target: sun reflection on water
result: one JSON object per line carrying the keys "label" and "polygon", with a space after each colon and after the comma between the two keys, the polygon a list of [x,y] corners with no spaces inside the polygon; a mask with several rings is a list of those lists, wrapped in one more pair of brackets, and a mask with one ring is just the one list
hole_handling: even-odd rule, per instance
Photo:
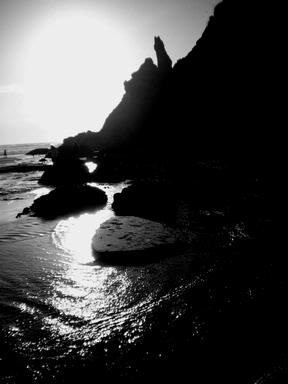
{"label": "sun reflection on water", "polygon": [[[116,266],[104,266],[99,264],[93,255],[92,244],[92,238],[101,224],[115,215],[111,208],[114,193],[122,190],[126,184],[122,183],[112,187],[108,185],[95,185],[105,190],[108,200],[106,207],[94,213],[85,213],[79,216],[73,216],[60,221],[52,234],[53,241],[59,252],[60,259],[65,260],[53,283],[47,303],[59,315],[47,317],[43,326],[51,331],[55,337],[64,336],[73,344],[81,340],[81,346],[79,353],[85,354],[89,348],[102,340],[111,338],[115,332],[124,332],[123,337],[128,343],[133,343],[140,336],[146,321],[146,316],[154,307],[153,299],[155,292],[143,295],[141,293],[145,286],[139,276],[140,271],[134,272],[129,269]],[[145,276],[145,269],[140,274],[143,273]]]}
{"label": "sun reflection on water", "polygon": [[[110,334],[109,327],[105,322],[109,322],[108,318],[126,299],[126,292],[131,283],[125,272],[121,272],[113,267],[103,267],[96,264],[92,249],[92,239],[96,231],[102,223],[111,218],[115,215],[111,208],[114,193],[120,191],[124,188],[125,182],[111,187],[107,185],[95,185],[105,190],[108,197],[108,202],[105,208],[93,213],[85,213],[78,216],[74,216],[61,220],[57,225],[52,234],[53,241],[59,251],[60,257],[65,258],[65,262],[61,271],[53,285],[49,303],[54,308],[61,313],[61,318],[56,323],[54,319],[47,320],[46,326],[55,332],[61,334],[69,333],[69,326],[67,329],[67,322],[76,326],[81,325],[83,322],[94,323],[102,329],[102,323],[106,324],[103,331],[99,331],[102,336]],[[82,329],[84,335],[86,328]]]}
{"label": "sun reflection on water", "polygon": [[57,247],[72,256],[75,261],[82,263],[88,263],[94,261],[91,245],[92,237],[103,222],[114,216],[114,213],[109,209],[103,209],[95,213],[85,213],[78,217],[70,217],[67,219],[60,221],[56,227],[53,236],[53,240]]}
{"label": "sun reflection on water", "polygon": [[122,191],[127,184],[124,182],[113,185],[114,186],[94,183],[89,183],[90,186],[97,187],[105,191],[108,199],[107,204],[104,208],[92,213],[84,213],[78,216],[72,216],[62,220],[58,223],[52,235],[52,239],[57,248],[66,255],[71,256],[74,262],[84,263],[95,262],[94,258],[92,254],[92,239],[96,231],[102,223],[116,215],[111,208],[114,194]]}

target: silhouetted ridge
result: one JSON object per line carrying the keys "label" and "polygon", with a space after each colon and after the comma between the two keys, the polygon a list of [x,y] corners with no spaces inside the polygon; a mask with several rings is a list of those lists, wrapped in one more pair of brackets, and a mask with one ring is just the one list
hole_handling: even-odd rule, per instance
{"label": "silhouetted ridge", "polygon": [[134,73],[129,81],[125,81],[124,86],[126,92],[121,102],[107,118],[100,133],[101,139],[104,143],[104,149],[125,146],[136,145],[137,137],[141,134],[143,129],[145,129],[147,120],[152,106],[157,102],[161,79],[158,69],[151,58],[147,58],[144,63],[140,66],[139,70]]}
{"label": "silhouetted ridge", "polygon": [[272,61],[268,54],[268,44],[267,21],[268,11],[262,3],[225,0],[215,7],[214,15],[210,17],[207,27],[195,46],[186,57],[178,61],[174,67],[165,49],[163,41],[159,37],[155,37],[154,46],[156,53],[158,67],[153,63],[152,59],[147,59],[125,84],[125,94],[119,104],[107,118],[101,131],[95,135],[91,133],[79,135],[75,138],[79,145],[87,143],[92,149],[108,150],[143,151],[144,157],[148,149],[150,153],[171,154],[182,163],[187,163],[191,158],[237,158],[240,162],[248,158],[265,157],[271,148],[273,119],[272,72]]}

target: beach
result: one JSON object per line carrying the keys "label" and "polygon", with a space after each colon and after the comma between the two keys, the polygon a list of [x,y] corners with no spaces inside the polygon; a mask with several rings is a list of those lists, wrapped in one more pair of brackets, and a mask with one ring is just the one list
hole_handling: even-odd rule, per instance
{"label": "beach", "polygon": [[[102,222],[114,216],[111,207],[113,193],[121,191],[125,184],[97,185],[105,190],[108,196],[108,203],[106,207],[94,213],[87,213],[54,220],[44,220],[34,217],[22,217],[16,220],[16,215],[26,206],[30,205],[34,198],[46,193],[50,190],[37,185],[38,172],[30,174],[5,174],[2,181],[1,220],[0,248],[1,252],[1,342],[1,382],[59,382],[59,378],[63,379],[73,371],[75,362],[82,371],[93,355],[97,359],[98,350],[107,355],[107,362],[99,367],[99,375],[114,375],[118,368],[124,371],[128,368],[121,365],[131,347],[135,344],[142,345],[144,332],[152,327],[157,311],[171,301],[176,300],[191,284],[189,270],[186,263],[187,255],[178,255],[178,258],[140,266],[117,266],[101,265],[93,255],[91,245],[93,235]],[[182,309],[171,308],[171,323],[181,316]],[[19,180],[20,188],[15,187],[15,180]],[[177,268],[182,281],[179,286]],[[183,280],[185,274],[187,281]]]}
{"label": "beach", "polygon": [[[106,263],[99,259],[92,248],[92,240],[98,228],[105,222],[116,216],[111,207],[114,194],[129,185],[125,182],[115,184],[99,183],[92,184],[107,192],[108,202],[103,208],[50,220],[26,215],[16,219],[16,215],[36,197],[49,192],[48,188],[38,185],[39,172],[1,174],[0,269],[0,383],[63,383],[80,380],[88,380],[93,376],[103,379],[145,379],[169,377],[184,379],[188,374],[198,382],[206,382],[214,375],[224,382],[255,382],[267,370],[271,370],[283,354],[285,339],[279,317],[284,318],[283,307],[276,307],[273,292],[277,291],[277,298],[281,300],[275,278],[279,279],[279,266],[268,258],[270,241],[258,243],[252,236],[244,221],[220,227],[203,226],[203,220],[223,220],[224,211],[208,210],[202,213],[202,222],[189,205],[183,204],[181,213],[182,229],[189,226],[190,242],[188,247],[159,252],[145,263],[145,250],[140,263]],[[266,313],[266,307],[273,305],[274,312]],[[263,333],[268,325],[274,332]],[[240,349],[245,349],[245,359]],[[191,228],[191,216],[194,221]]]}

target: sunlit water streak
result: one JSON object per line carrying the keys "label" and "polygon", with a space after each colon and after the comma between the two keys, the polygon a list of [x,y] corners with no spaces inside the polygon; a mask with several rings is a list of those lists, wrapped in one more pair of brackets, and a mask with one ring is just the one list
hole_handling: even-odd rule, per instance
{"label": "sunlit water streak", "polygon": [[108,198],[107,204],[104,208],[92,213],[85,213],[77,216],[73,216],[60,221],[57,225],[52,235],[54,244],[64,252],[71,256],[74,262],[83,263],[87,263],[95,261],[92,252],[92,238],[96,231],[102,223],[114,216],[114,213],[111,208],[114,193],[119,192],[125,187],[126,183],[120,183],[113,186],[104,185],[93,183],[89,185],[98,187],[104,190]]}
{"label": "sunlit water streak", "polygon": [[82,215],[79,217],[71,217],[65,220],[60,221],[53,233],[53,240],[57,247],[72,256],[74,262],[86,263],[95,261],[92,254],[91,240],[97,229],[105,221],[113,217],[113,212],[106,208],[94,214],[87,213]]}

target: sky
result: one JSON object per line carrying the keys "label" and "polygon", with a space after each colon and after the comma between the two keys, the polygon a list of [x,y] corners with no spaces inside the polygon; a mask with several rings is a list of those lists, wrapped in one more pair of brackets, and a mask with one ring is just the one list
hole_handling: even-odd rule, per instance
{"label": "sky", "polygon": [[123,83],[130,78],[132,72],[136,71],[148,56],[157,62],[153,48],[154,37],[159,35],[165,43],[166,49],[174,63],[179,59],[187,55],[201,35],[215,6],[220,0],[41,0],[0,0],[0,144],[7,144],[37,142],[61,142],[66,137],[88,130],[99,131],[108,115],[120,101],[124,93]]}

